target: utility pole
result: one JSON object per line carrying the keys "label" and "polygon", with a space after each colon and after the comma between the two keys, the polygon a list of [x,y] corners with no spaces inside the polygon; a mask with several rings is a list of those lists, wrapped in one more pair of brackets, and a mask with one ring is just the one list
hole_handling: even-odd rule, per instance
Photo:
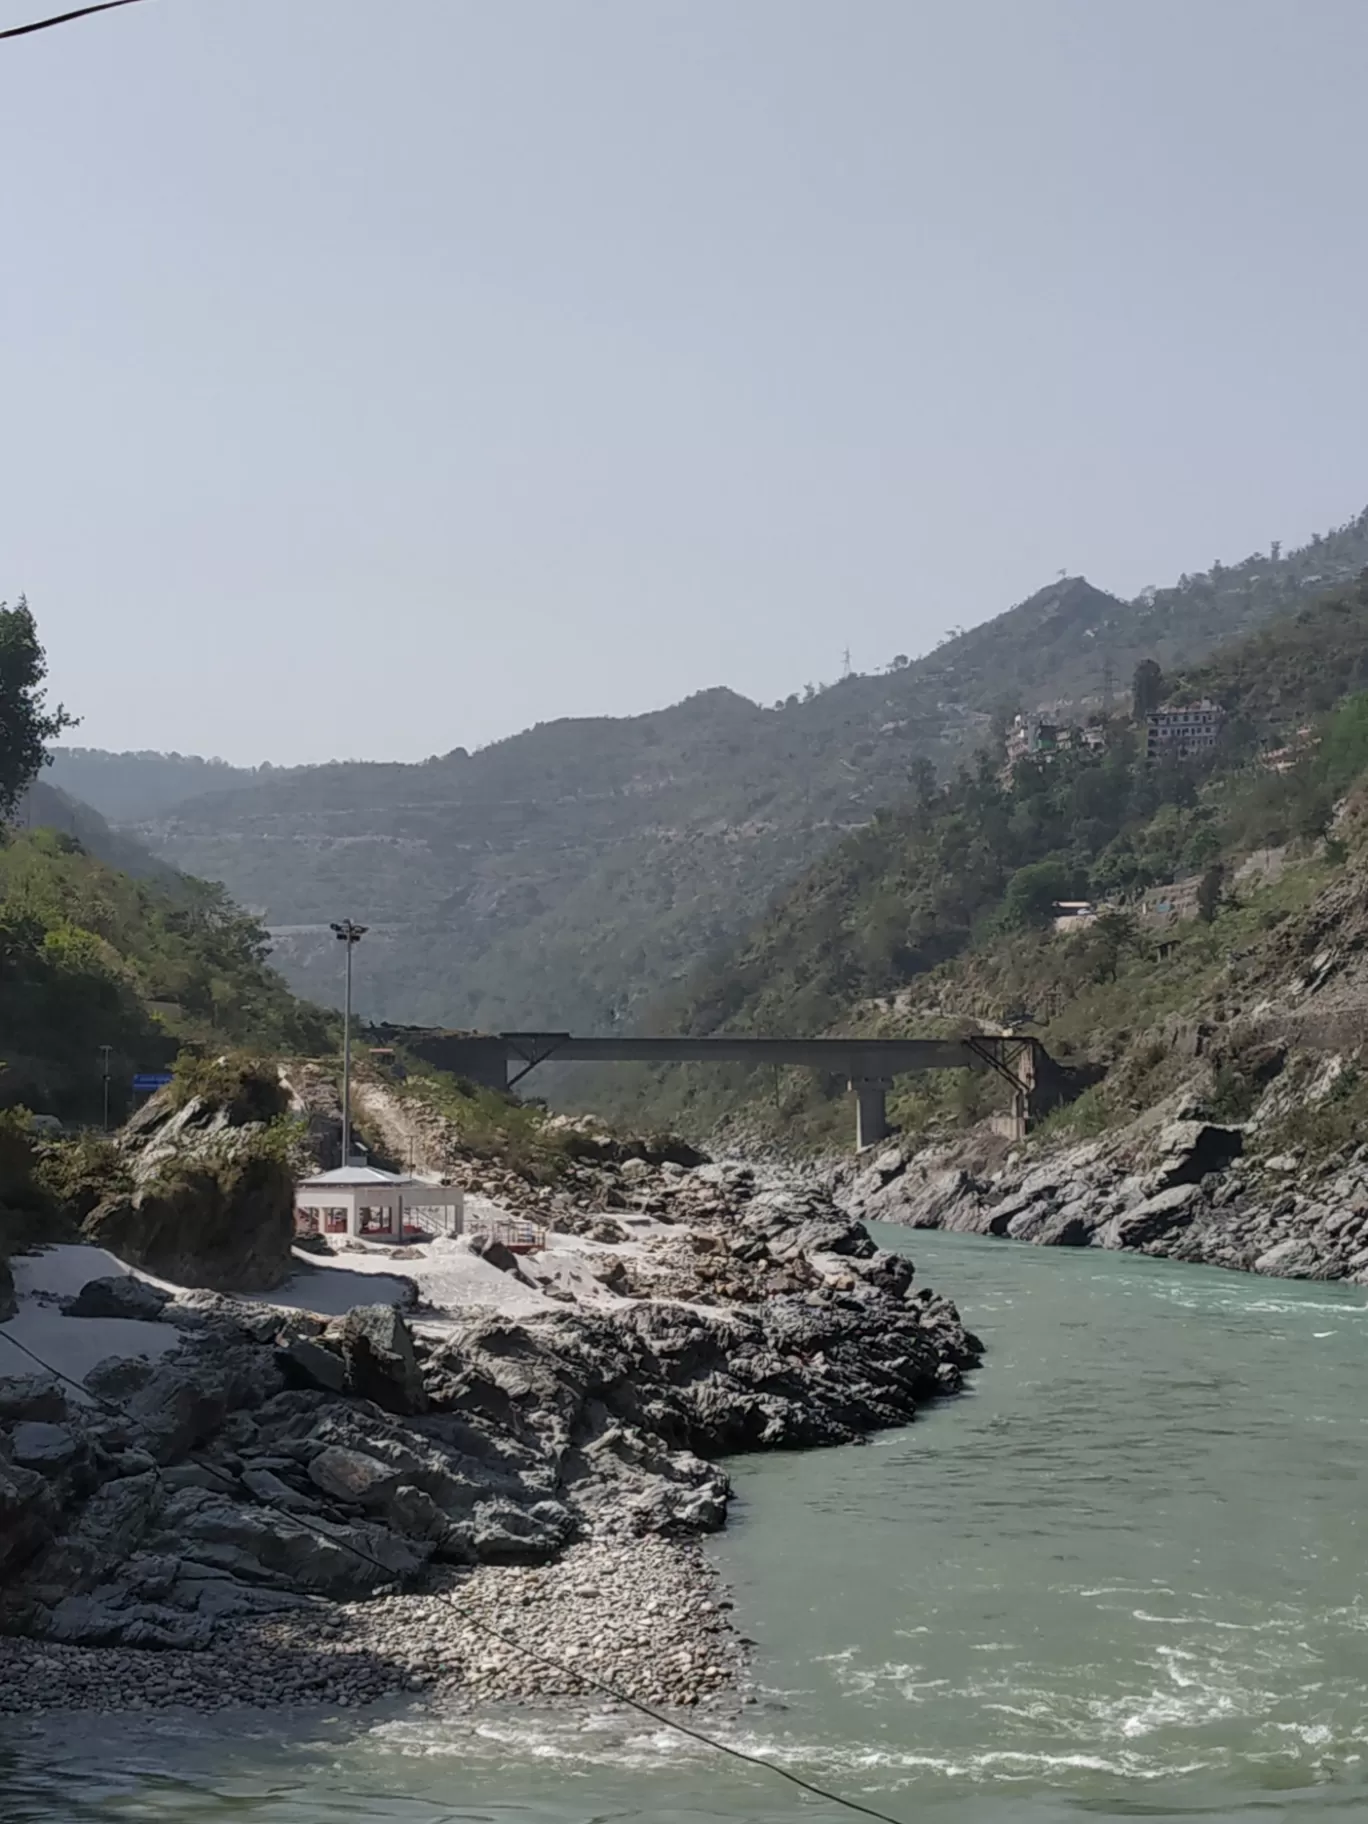
{"label": "utility pole", "polygon": [[103,1062],[103,1131],[108,1134],[110,1125],[110,1059],[112,1048],[108,1043],[100,1046]]}
{"label": "utility pole", "polygon": [[342,1105],[341,1165],[345,1169],[350,1162],[351,1142],[350,1088],[351,1058],[352,951],[368,929],[346,919],[332,924],[331,928],[340,943],[344,943],[346,956],[345,971]]}

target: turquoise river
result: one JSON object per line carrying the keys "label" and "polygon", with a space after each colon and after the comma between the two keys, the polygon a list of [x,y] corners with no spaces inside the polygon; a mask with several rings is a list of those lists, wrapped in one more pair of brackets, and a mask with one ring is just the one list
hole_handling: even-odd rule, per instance
{"label": "turquoise river", "polygon": [[[902,1819],[942,1824],[1044,1824],[1073,1819],[1267,1820],[1324,1814],[1368,1818],[1368,1294],[1363,1289],[1261,1280],[1122,1256],[889,1231],[880,1239],[915,1255],[923,1278],[954,1296],[990,1350],[970,1393],[863,1447],[738,1462],[732,1526],[712,1547],[754,1651],[759,1703],[714,1725],[730,1740]],[[213,1720],[44,1717],[0,1727],[0,1820],[293,1824],[610,1824],[840,1819],[841,1811],[651,1726],[607,1713],[506,1712],[439,1725],[391,1710],[364,1717],[298,1713]]]}

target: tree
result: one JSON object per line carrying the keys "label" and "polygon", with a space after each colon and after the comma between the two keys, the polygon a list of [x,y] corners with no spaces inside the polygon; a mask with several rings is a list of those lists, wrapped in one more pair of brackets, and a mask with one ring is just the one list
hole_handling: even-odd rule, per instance
{"label": "tree", "polygon": [[995,743],[1000,746],[1005,740],[1016,718],[1022,711],[1022,702],[1019,695],[1014,694],[999,700],[991,709],[990,732]]}
{"label": "tree", "polygon": [[913,801],[919,806],[924,808],[934,800],[938,789],[938,781],[935,766],[926,756],[917,756],[912,761],[909,770],[909,782]]}
{"label": "tree", "polygon": [[1224,868],[1219,864],[1213,864],[1203,873],[1197,889],[1197,915],[1204,924],[1212,924],[1221,905],[1224,882]]}
{"label": "tree", "polygon": [[1158,709],[1163,700],[1164,686],[1163,674],[1156,660],[1147,657],[1137,665],[1133,676],[1132,693],[1133,714],[1138,719],[1152,713]]}
{"label": "tree", "polygon": [[1141,947],[1141,936],[1138,922],[1132,914],[1109,909],[1099,916],[1091,933],[1089,946],[1093,980],[1100,983],[1115,981],[1122,961],[1128,953],[1138,952]]}
{"label": "tree", "polygon": [[21,596],[13,608],[0,602],[0,821],[9,820],[22,794],[48,760],[47,743],[76,722],[60,705],[49,711],[42,687],[46,674],[46,658],[25,598]]}
{"label": "tree", "polygon": [[1043,928],[1054,917],[1056,903],[1069,897],[1075,884],[1073,873],[1063,862],[1044,860],[1018,869],[1009,882],[1003,900],[1003,924],[1012,929]]}

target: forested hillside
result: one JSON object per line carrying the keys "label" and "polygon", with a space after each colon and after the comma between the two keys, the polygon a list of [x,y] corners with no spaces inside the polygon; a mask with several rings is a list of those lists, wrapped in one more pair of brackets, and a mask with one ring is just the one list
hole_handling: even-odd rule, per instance
{"label": "forested hillside", "polygon": [[[1035,703],[1101,710],[1111,681],[1121,694],[1138,659],[1152,656],[1167,670],[1201,661],[1221,640],[1264,624],[1368,564],[1368,514],[1291,554],[1274,548],[1124,603],[1078,578],[1064,578],[913,663],[896,654],[885,671],[810,687],[767,709],[719,688],[650,716],[552,722],[470,755],[458,748],[421,766],[342,764],[253,775],[250,783],[165,808],[166,781],[191,775],[151,771],[139,814],[131,813],[139,756],[83,756],[82,794],[131,821],[159,855],[192,873],[222,881],[274,931],[277,962],[299,990],[335,1002],[340,978],[328,921],[347,914],[371,926],[357,969],[358,1005],[368,1014],[409,1021],[491,1027],[550,1025],[600,1032],[639,1023],[651,1001],[690,977],[700,956],[729,945],[781,890],[845,836],[913,792],[928,761],[944,774],[989,739],[996,720]],[[111,797],[101,796],[100,767],[108,765]]]}
{"label": "forested hillside", "polygon": [[102,1116],[103,1046],[109,1046],[113,1114],[122,1118],[134,1072],[166,1068],[186,1041],[214,1047],[244,1047],[271,1052],[314,1052],[331,1048],[333,1020],[300,1004],[268,965],[265,932],[230,902],[222,886],[179,877],[167,882],[136,879],[98,860],[60,830],[38,828],[10,833],[0,851],[0,1107],[19,1103],[66,1118],[92,1120]]}
{"label": "forested hillside", "polygon": [[[233,905],[222,885],[185,878],[109,827],[99,814],[40,779],[50,742],[74,722],[64,706],[49,704],[45,686],[47,666],[33,614],[22,597],[12,606],[0,602],[0,1109],[18,1106],[79,1121],[103,1118],[107,1077],[111,1117],[123,1118],[134,1072],[161,1069],[187,1041],[214,1048],[245,1045],[273,1050],[312,1050],[329,1045],[333,1019],[299,1003],[266,963],[267,939],[256,922]],[[0,1184],[0,1214],[5,1208],[6,1187]],[[18,1131],[3,1123],[0,1138]]]}
{"label": "forested hillside", "polygon": [[[1200,927],[1235,909],[1238,866],[1255,851],[1276,851],[1284,909],[1323,883],[1325,863],[1341,859],[1339,836],[1330,837],[1336,805],[1368,770],[1368,588],[1366,577],[1169,679],[1164,694],[1183,701],[1198,687],[1230,711],[1221,741],[1213,753],[1179,763],[1146,763],[1137,731],[1124,716],[1104,724],[1105,748],[1061,752],[1003,769],[1001,753],[984,752],[942,788],[926,779],[921,790],[836,846],[736,945],[699,965],[685,991],[657,1002],[652,1023],[687,1032],[923,1031],[1032,1014],[1070,1051],[1084,1057],[1109,1037],[1094,1000],[1090,1025],[1076,1017],[1080,992],[1135,968],[1145,976],[1143,1001],[1176,966],[1160,960],[1134,913],[1146,891],[1184,878],[1196,884]],[[739,1098],[770,1092],[739,1077],[697,1071],[640,1077],[616,1090],[618,1108],[705,1128]],[[1052,931],[1056,904],[1072,898],[1112,904],[1116,910],[1073,934]],[[795,1076],[775,1110],[775,1119],[820,1120],[821,1092]],[[1124,1027],[1137,990],[1111,1007],[1112,1022]],[[614,1084],[603,1076],[593,1088],[614,1100]]]}

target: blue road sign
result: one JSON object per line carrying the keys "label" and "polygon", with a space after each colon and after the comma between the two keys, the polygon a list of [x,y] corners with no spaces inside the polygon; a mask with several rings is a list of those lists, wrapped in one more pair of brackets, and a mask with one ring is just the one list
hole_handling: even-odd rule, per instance
{"label": "blue road sign", "polygon": [[133,1076],[132,1085],[134,1092],[147,1093],[154,1092],[172,1081],[171,1073],[141,1073]]}

